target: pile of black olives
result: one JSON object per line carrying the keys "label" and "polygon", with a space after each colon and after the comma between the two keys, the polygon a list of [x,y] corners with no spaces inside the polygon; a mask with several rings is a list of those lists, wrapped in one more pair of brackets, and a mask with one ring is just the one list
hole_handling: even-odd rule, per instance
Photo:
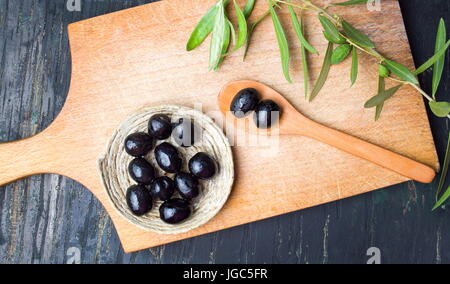
{"label": "pile of black olives", "polygon": [[[189,147],[195,144],[195,124],[189,119],[181,119],[172,124],[169,116],[162,114],[151,116],[148,127],[148,133],[140,132],[129,135],[125,141],[125,151],[134,158],[129,164],[128,169],[130,176],[137,184],[128,188],[126,196],[128,205],[133,214],[141,217],[151,211],[154,205],[154,200],[164,201],[159,209],[161,220],[169,224],[178,224],[190,217],[192,213],[191,201],[200,195],[200,180],[212,179],[216,172],[216,163],[207,153],[199,152],[188,161],[189,172],[183,172],[183,159],[176,146],[164,141],[155,147],[156,141],[167,140],[172,136],[174,141],[181,147]],[[157,165],[166,173],[173,177],[165,176],[157,177],[155,169],[145,158],[153,149]]]}
{"label": "pile of black olives", "polygon": [[240,90],[234,98],[231,104],[230,109],[234,116],[238,118],[243,118],[247,116],[254,111],[254,120],[257,127],[263,129],[268,129],[272,127],[279,119],[281,110],[278,104],[271,100],[262,100],[259,94],[256,89],[250,88]]}

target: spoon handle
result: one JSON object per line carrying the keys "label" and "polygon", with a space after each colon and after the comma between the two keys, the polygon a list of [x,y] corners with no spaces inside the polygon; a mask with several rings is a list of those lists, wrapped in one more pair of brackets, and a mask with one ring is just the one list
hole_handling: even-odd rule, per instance
{"label": "spoon handle", "polygon": [[302,135],[306,136],[335,147],[341,150],[381,166],[416,181],[424,183],[431,183],[436,175],[435,170],[428,166],[398,154],[362,140],[336,130],[332,129],[310,120],[304,120],[302,124]]}

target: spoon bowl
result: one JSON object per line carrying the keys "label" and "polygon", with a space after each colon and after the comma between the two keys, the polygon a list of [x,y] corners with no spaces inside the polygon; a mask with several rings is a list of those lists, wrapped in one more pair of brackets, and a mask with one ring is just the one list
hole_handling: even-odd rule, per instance
{"label": "spoon bowl", "polygon": [[[301,123],[308,120],[305,116],[298,112],[294,106],[286,100],[284,96],[268,86],[259,82],[246,80],[247,81],[237,81],[227,84],[221,91],[219,95],[219,107],[221,112],[226,116],[227,120],[231,122],[236,126],[242,128],[249,133],[263,135],[304,135],[301,128],[296,126],[296,123]],[[253,88],[260,94],[262,99],[267,100],[272,100],[278,104],[281,110],[278,122],[268,129],[259,129],[253,121],[253,113],[242,119],[235,117],[230,110],[231,103],[238,92],[247,88]]]}
{"label": "spoon bowl", "polygon": [[[428,166],[378,146],[333,129],[329,128],[311,120],[303,115],[279,93],[265,84],[247,80],[228,83],[221,91],[218,98],[219,108],[228,121],[232,122],[234,126],[241,128],[249,133],[261,135],[292,135],[305,136],[327,144],[353,155],[371,162],[395,172],[410,179],[424,183],[431,183],[435,177],[436,173],[432,168]],[[277,103],[281,109],[279,121],[270,129],[258,129],[252,119],[253,114],[241,119],[235,117],[230,110],[231,103],[238,92],[247,88],[255,88],[264,100],[270,99]]]}

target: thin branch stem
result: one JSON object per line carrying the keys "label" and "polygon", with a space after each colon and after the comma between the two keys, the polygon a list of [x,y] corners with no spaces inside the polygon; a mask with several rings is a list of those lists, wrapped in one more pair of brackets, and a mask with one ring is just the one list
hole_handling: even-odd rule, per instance
{"label": "thin branch stem", "polygon": [[324,9],[314,4],[309,0],[298,0],[304,3],[305,5],[309,6],[315,10],[319,13],[320,13],[331,19],[333,21],[338,25],[340,25],[340,17],[337,15],[333,15]]}
{"label": "thin branch stem", "polygon": [[[404,85],[409,85],[413,87],[415,89],[425,98],[430,102],[436,102],[436,100],[431,96],[427,94],[424,90],[420,88],[420,86],[414,84],[406,81],[399,80],[395,78],[391,77],[387,77],[387,79],[391,80]],[[446,117],[450,119],[450,115],[449,115]]]}
{"label": "thin branch stem", "polygon": [[344,34],[340,32],[340,35],[347,40],[348,43],[353,46],[365,53],[373,57],[376,57],[381,62],[383,62],[385,60],[384,56],[383,56],[373,49],[367,49],[361,46],[354,42]]}
{"label": "thin branch stem", "polygon": [[423,90],[418,86],[414,84],[408,82],[408,85],[410,85],[416,89],[418,91],[430,102],[434,102],[436,101]]}
{"label": "thin branch stem", "polygon": [[261,21],[265,19],[270,13],[270,11],[267,11],[262,15],[253,23],[251,24],[254,26],[258,25]]}
{"label": "thin branch stem", "polygon": [[[263,14],[253,23],[252,24],[253,28],[254,28],[268,16],[270,15],[270,10],[268,10]],[[277,6],[276,3],[274,3],[273,7],[274,6]],[[276,0],[274,1],[276,2],[280,2]]]}
{"label": "thin branch stem", "polygon": [[402,80],[397,79],[392,77],[388,77],[386,78],[392,81],[395,81],[396,82],[404,85],[408,83],[407,82]]}
{"label": "thin branch stem", "polygon": [[305,10],[316,11],[313,9],[305,7],[307,6],[303,6],[296,4],[291,3],[293,2],[289,2],[281,0],[274,0],[275,2],[283,4],[289,5],[293,7],[299,8],[303,10]]}

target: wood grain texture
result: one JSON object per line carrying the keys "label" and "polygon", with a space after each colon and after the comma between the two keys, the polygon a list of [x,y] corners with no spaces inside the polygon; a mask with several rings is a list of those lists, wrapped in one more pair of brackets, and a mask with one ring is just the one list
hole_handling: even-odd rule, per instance
{"label": "wood grain texture", "polygon": [[[283,263],[300,262],[316,263],[329,262],[363,262],[367,259],[365,252],[369,246],[378,245],[386,255],[382,258],[387,262],[445,262],[449,260],[447,239],[449,230],[445,211],[437,214],[428,213],[432,200],[432,186],[409,183],[393,187],[394,191],[381,191],[315,208],[201,237],[147,251],[129,255],[124,255],[110,221],[95,198],[80,186],[64,178],[49,176],[40,176],[15,183],[0,193],[2,208],[0,261],[5,262],[65,262],[67,248],[73,246],[82,248],[82,262],[164,263],[169,262],[189,263],[206,262],[218,263],[225,262],[258,263],[267,262]],[[38,17],[39,13],[47,15],[45,22],[70,21],[138,4],[134,1],[88,1],[81,14],[66,13],[63,1],[50,1],[36,7],[14,1],[6,3],[2,2],[2,26],[5,18],[18,18],[18,14],[35,16],[22,29],[37,27],[43,19]],[[9,20],[10,32],[2,32],[2,36],[10,46],[1,50],[3,55],[2,60],[9,56],[10,64],[2,64],[1,90],[5,93],[5,75],[20,67],[28,71],[21,74],[31,74],[35,63],[19,65],[14,60],[19,51],[13,44],[20,44],[21,40],[8,35],[20,33],[21,29],[14,26],[14,21]],[[60,53],[46,55],[54,65],[58,60],[53,59],[62,55],[61,74],[48,73],[38,74],[34,82],[45,85],[48,80],[56,87],[57,81],[63,84],[50,91],[57,90],[52,99],[58,96],[61,105],[66,93],[69,74],[68,50],[61,49]],[[28,119],[2,112],[5,127],[0,130],[16,134],[3,136],[5,141],[26,137],[37,131],[27,127]],[[15,89],[2,98],[4,108],[27,108],[26,103],[34,93],[20,92]],[[44,37],[40,40],[47,44],[62,41],[60,45],[67,48],[66,35],[62,32],[55,38]],[[421,60],[430,52],[430,47],[422,42],[416,45]],[[37,113],[38,124],[45,126],[45,111]],[[25,84],[22,75],[8,77],[17,84]],[[59,107],[52,105],[47,124],[52,120]],[[444,132],[438,132],[438,144],[442,150]],[[32,61],[43,63],[40,55],[29,55]],[[50,23],[43,27],[48,32],[54,29]],[[421,22],[430,21],[430,17],[424,17]],[[444,12],[445,5],[441,5],[440,12]],[[39,46],[43,43],[38,41],[32,44]],[[433,36],[428,31],[429,43]],[[415,28],[420,32],[423,24]],[[19,128],[24,134],[16,133]],[[421,3],[415,3],[415,9]]]}
{"label": "wood grain texture", "polygon": [[[377,79],[376,72],[363,68],[359,81],[351,90],[344,82],[349,78],[344,71],[349,69],[345,63],[336,67],[321,95],[313,104],[301,104],[297,95],[303,83],[287,84],[280,72],[273,72],[273,64],[279,65],[279,53],[270,21],[266,21],[258,28],[258,41],[253,43],[252,54],[243,65],[240,56],[233,55],[217,73],[208,73],[206,67],[206,47],[191,53],[185,52],[185,40],[204,11],[215,0],[173,0],[155,3],[87,20],[69,25],[69,38],[72,55],[72,73],[69,93],[61,113],[47,129],[30,139],[0,146],[0,183],[6,183],[30,174],[55,173],[75,179],[93,192],[111,217],[126,252],[135,251],[232,227],[360,194],[407,180],[397,174],[327,146],[302,137],[280,137],[277,147],[246,145],[233,148],[236,164],[236,181],[228,202],[216,217],[200,228],[179,235],[160,235],[142,230],[121,217],[113,206],[100,180],[97,165],[114,130],[126,117],[145,106],[173,103],[188,106],[199,103],[205,113],[218,111],[216,97],[222,86],[231,81],[249,78],[275,86],[307,116],[326,125],[346,132],[437,168],[438,162],[422,98],[418,93],[406,88],[387,104],[383,120],[374,130],[372,113],[361,107],[368,98],[375,93],[376,86],[366,84]],[[395,48],[386,52],[386,56],[411,66],[412,62],[398,3],[393,0],[384,2],[383,20],[375,18],[363,7],[346,10],[345,16],[355,19],[354,24],[358,26],[371,20],[376,23],[392,25],[380,38],[373,30],[363,27],[384,52],[385,42],[396,40]],[[316,26],[315,33],[310,32],[310,41],[322,51],[326,44],[320,31],[319,24],[311,21],[310,26]],[[376,70],[376,62],[363,56],[362,65]],[[262,0],[256,8],[255,18],[267,8]],[[21,155],[11,152],[11,148],[27,149]],[[318,71],[320,60],[315,60],[311,66]],[[301,78],[301,74],[292,69],[294,78]],[[289,16],[285,10],[281,17],[286,20]],[[298,44],[291,47],[298,50]]]}

